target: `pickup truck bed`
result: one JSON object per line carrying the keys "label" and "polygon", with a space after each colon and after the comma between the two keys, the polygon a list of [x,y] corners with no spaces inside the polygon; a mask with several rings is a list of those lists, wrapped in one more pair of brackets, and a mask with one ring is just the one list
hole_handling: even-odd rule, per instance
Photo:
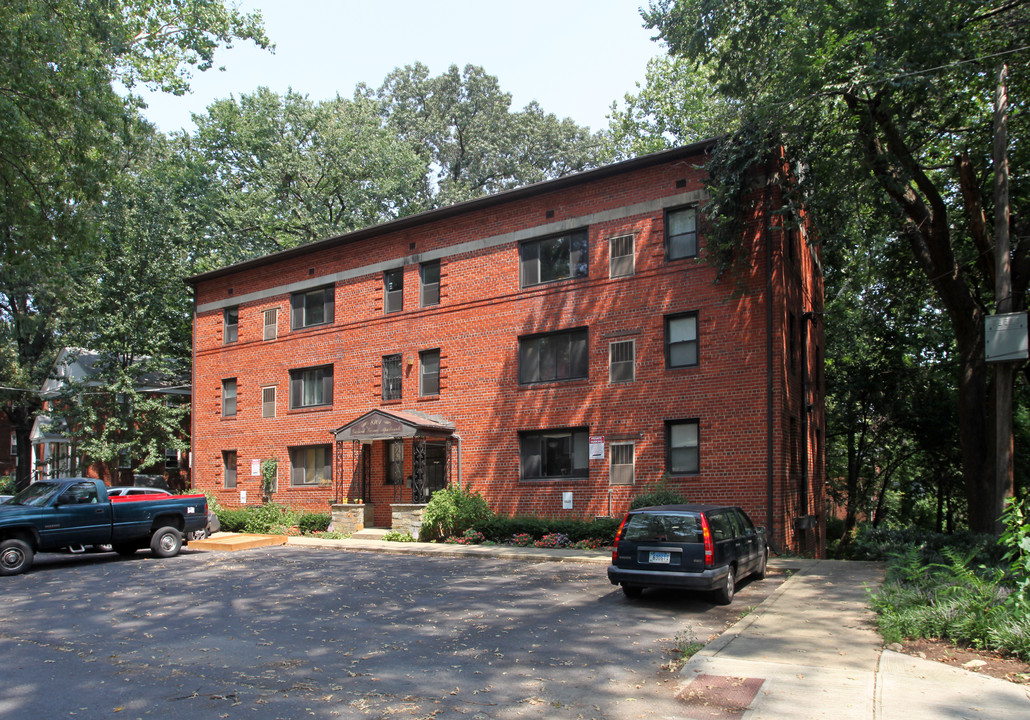
{"label": "pickup truck bed", "polygon": [[127,556],[148,545],[155,556],[170,557],[178,554],[188,533],[204,529],[207,523],[207,504],[205,495],[184,495],[180,496],[154,495],[108,497],[106,486],[101,481],[89,478],[65,478],[36,482],[0,506],[0,575],[15,575],[30,568],[35,553],[61,550],[86,546],[110,545],[115,551]]}

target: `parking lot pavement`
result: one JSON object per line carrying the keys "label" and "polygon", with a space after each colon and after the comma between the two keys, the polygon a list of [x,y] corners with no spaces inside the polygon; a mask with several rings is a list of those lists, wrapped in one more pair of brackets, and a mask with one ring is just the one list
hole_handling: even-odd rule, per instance
{"label": "parking lot pavement", "polygon": [[661,670],[676,646],[709,641],[781,584],[783,574],[742,586],[733,606],[714,606],[703,596],[657,591],[631,603],[606,579],[603,566],[568,562],[524,562],[514,559],[394,555],[284,546],[229,554],[188,550],[176,558],[156,561],[143,552],[129,559],[114,555],[40,556],[31,573],[2,579],[5,603],[0,626],[0,650],[6,660],[0,692],[0,718],[71,717],[82,718],[190,716],[228,718],[598,718],[681,717],[682,703],[674,697],[676,674]]}

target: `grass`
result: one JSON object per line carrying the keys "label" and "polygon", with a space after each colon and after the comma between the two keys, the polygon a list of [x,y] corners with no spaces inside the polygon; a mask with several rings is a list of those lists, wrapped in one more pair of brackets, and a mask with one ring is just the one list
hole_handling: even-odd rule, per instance
{"label": "grass", "polygon": [[677,672],[699,651],[703,648],[705,644],[701,642],[688,630],[684,630],[675,637],[672,648],[666,648],[671,657],[666,663],[661,666],[663,670],[670,672]]}

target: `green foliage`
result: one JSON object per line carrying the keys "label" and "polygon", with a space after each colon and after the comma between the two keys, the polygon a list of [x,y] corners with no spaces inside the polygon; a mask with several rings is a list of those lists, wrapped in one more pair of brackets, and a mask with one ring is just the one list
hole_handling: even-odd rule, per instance
{"label": "green foliage", "polygon": [[325,533],[332,521],[331,513],[325,512],[304,512],[298,516],[296,524],[299,529],[303,534],[320,533]]}
{"label": "green foliage", "polygon": [[276,459],[271,458],[261,460],[260,468],[262,479],[262,493],[265,498],[270,498],[275,492],[277,485],[277,474],[278,464]]}
{"label": "green foliage", "polygon": [[15,494],[15,478],[12,476],[2,476],[0,479],[0,494],[9,495]]}
{"label": "green foliage", "polygon": [[1006,508],[1002,518],[1005,528],[1000,538],[1000,544],[1005,550],[1003,561],[1007,563],[1010,582],[1014,585],[1014,590],[1009,597],[1009,602],[1012,609],[1023,621],[1024,632],[1030,623],[1030,500],[1028,496],[1021,499],[1009,498],[1006,502]]}
{"label": "green foliage", "polygon": [[247,514],[244,524],[243,532],[261,534],[286,534],[288,530],[298,524],[301,513],[288,507],[272,502],[256,506],[252,506],[247,509]]}
{"label": "green foliage", "polygon": [[996,565],[1001,561],[1002,549],[991,535],[966,532],[947,534],[930,532],[916,528],[894,528],[863,525],[857,531],[849,553],[844,559],[874,561],[886,561],[895,556],[916,553],[917,561],[925,565],[945,563],[947,559],[946,551],[950,549],[969,550],[972,554],[972,563],[988,565]]}
{"label": "green foliage", "polygon": [[462,70],[454,64],[439,76],[431,77],[425,64],[418,63],[393,70],[375,92],[361,84],[355,95],[378,99],[387,127],[421,156],[426,175],[421,187],[436,194],[426,199],[438,207],[572,173],[597,164],[598,139],[572,121],[547,114],[534,101],[520,111],[510,111],[511,95],[501,91],[498,80],[476,65],[466,65]]}
{"label": "green foliage", "polygon": [[384,534],[382,539],[385,541],[402,542],[416,542],[416,539],[408,532],[391,531]]}
{"label": "green foliage", "polygon": [[221,530],[225,532],[235,533],[246,532],[247,520],[249,513],[248,508],[220,508],[215,509],[216,514],[219,519]]}
{"label": "green foliage", "polygon": [[631,500],[630,509],[671,504],[686,504],[690,501],[678,491],[670,487],[668,476],[664,476],[661,480],[652,484]]}
{"label": "green foliage", "polygon": [[[912,548],[893,557],[889,564],[886,581],[882,589],[872,597],[873,608],[877,612],[880,631],[887,643],[898,642],[911,638],[947,638],[958,643],[967,643],[977,648],[1008,652],[1027,657],[1028,644],[1020,640],[1020,630],[1011,629],[1014,618],[1006,600],[1009,590],[1004,584],[1005,573],[1002,568],[974,564],[975,550],[961,550],[954,547],[945,547],[940,549],[945,561],[940,563],[926,563],[919,548]],[[1026,622],[1016,625],[1026,629]]]}
{"label": "green foliage", "polygon": [[471,484],[463,488],[457,484],[453,484],[443,489],[435,492],[427,505],[423,514],[419,538],[424,541],[428,541],[454,535],[458,535],[489,520],[493,515],[484,497],[479,493],[471,490]]}
{"label": "green foliage", "polygon": [[[864,477],[917,489],[931,481],[941,487],[943,504],[953,483],[951,447],[936,462],[933,445],[959,447],[970,527],[985,532],[993,530],[1003,502],[993,485],[989,376],[983,353],[983,317],[1009,298],[994,298],[994,271],[991,265],[994,208],[993,103],[1000,63],[1026,66],[1025,28],[1030,19],[1027,3],[974,0],[895,2],[867,0],[846,3],[800,0],[713,3],[708,0],[653,0],[643,16],[675,55],[697,68],[712,68],[719,100],[732,106],[740,118],[711,154],[705,233],[709,259],[721,267],[750,268],[759,247],[745,244],[744,222],[771,184],[784,193],[787,209],[769,228],[778,243],[780,220],[791,229],[804,208],[815,232],[803,239],[827,247],[827,297],[834,298],[841,289],[830,275],[841,257],[899,263],[888,274],[863,274],[862,292],[902,301],[886,307],[888,316],[901,309],[898,327],[882,324],[889,333],[905,329],[905,319],[921,308],[937,318],[921,318],[932,332],[944,327],[944,341],[920,353],[922,339],[898,346],[871,325],[856,335],[848,325],[837,330],[842,344],[853,343],[866,355],[890,366],[870,366],[863,389],[862,365],[841,367],[841,422],[855,418],[846,436],[837,428],[826,436],[845,438],[835,453],[848,460],[849,502],[889,495],[861,484]],[[1030,187],[1016,171],[1011,186],[1013,310],[1022,309],[1028,281]],[[1010,100],[1008,156],[1013,169],[1027,166],[1030,116],[1022,111],[1030,91],[1030,75],[1011,71],[1006,84]],[[937,411],[923,407],[922,426],[907,406],[920,408],[921,396],[951,402],[952,411],[937,422]],[[888,385],[874,392],[883,369],[894,370],[906,391],[899,394]],[[909,421],[916,436],[891,439],[896,417]],[[902,477],[916,452],[924,477]],[[866,295],[849,294],[826,322],[840,320],[846,303]],[[914,279],[921,285],[907,303]],[[874,479],[875,467],[888,473]]]}
{"label": "green foliage", "polygon": [[550,518],[543,518],[532,516],[495,516],[488,521],[475,526],[488,540],[499,543],[509,543],[514,536],[525,536],[528,546],[550,534],[560,534],[568,538],[571,543],[598,541],[604,545],[612,545],[620,520],[612,518],[600,518],[589,520]]}

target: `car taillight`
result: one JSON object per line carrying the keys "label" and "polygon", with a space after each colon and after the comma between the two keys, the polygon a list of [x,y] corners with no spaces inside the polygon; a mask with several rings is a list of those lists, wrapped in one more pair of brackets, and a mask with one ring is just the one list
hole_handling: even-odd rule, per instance
{"label": "car taillight", "polygon": [[612,554],[612,564],[615,565],[618,553],[618,547],[627,522],[629,518],[629,514],[627,513],[620,525],[616,534]]}
{"label": "car taillight", "polygon": [[704,550],[704,557],[705,567],[712,567],[714,564],[714,546],[710,529],[705,515],[701,514],[701,521]]}

